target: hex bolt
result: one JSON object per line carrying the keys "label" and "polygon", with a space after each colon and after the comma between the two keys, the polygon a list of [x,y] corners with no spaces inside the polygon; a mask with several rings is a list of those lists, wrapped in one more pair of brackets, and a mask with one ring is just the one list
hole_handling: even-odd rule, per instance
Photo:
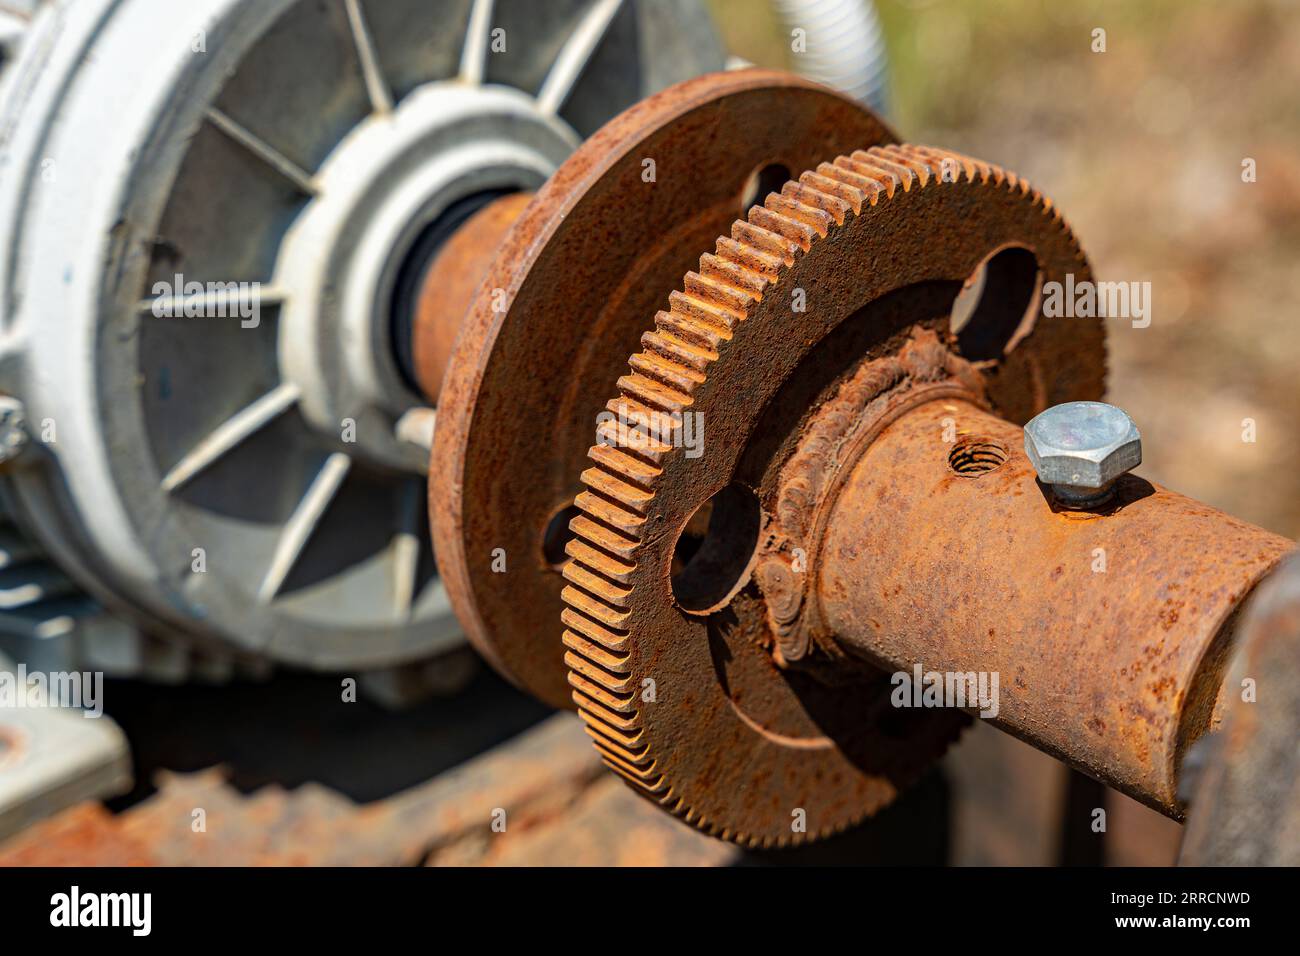
{"label": "hex bolt", "polygon": [[30,438],[27,428],[25,408],[21,401],[13,397],[0,395],[0,465],[7,464],[19,456],[28,445]]}
{"label": "hex bolt", "polygon": [[1076,401],[1051,407],[1030,420],[1024,428],[1024,444],[1026,452],[1041,482],[1050,486],[1059,503],[1073,509],[1088,509],[1104,503],[1112,496],[1116,480],[1142,462],[1141,437],[1133,420],[1121,409],[1102,402]]}

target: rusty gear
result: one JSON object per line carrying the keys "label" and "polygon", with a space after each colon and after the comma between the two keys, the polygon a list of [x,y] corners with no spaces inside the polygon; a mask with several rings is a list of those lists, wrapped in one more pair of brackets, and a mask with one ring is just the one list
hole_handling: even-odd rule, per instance
{"label": "rusty gear", "polygon": [[[470,641],[501,673],[554,707],[572,706],[554,626],[561,610],[563,536],[600,405],[665,290],[673,286],[699,253],[747,204],[747,194],[769,169],[797,170],[856,145],[891,142],[895,136],[863,106],[797,76],[752,69],[703,76],[642,100],[601,129],[568,159],[520,216],[491,265],[461,329],[440,396],[429,499],[435,551],[441,576]],[[556,548],[546,548],[548,525],[561,536]],[[432,345],[437,334],[416,338]]]}
{"label": "rusty gear", "polygon": [[[770,650],[776,643],[753,572],[758,534],[751,535],[734,581],[717,581],[713,600],[683,605],[673,550],[697,510],[713,501],[713,522],[723,515],[724,537],[743,540],[744,507],[725,505],[732,488],[749,489],[767,514],[774,512],[781,469],[807,425],[809,409],[825,404],[861,360],[899,352],[918,328],[931,328],[956,350],[960,344],[947,325],[953,298],[986,258],[1004,248],[1032,251],[1041,282],[1090,279],[1089,267],[1068,225],[1049,201],[1014,175],[956,154],[917,146],[883,146],[824,162],[750,210],[686,278],[648,334],[608,409],[635,430],[605,428],[591,454],[568,553],[564,642],[574,700],[604,761],[639,791],[708,833],[749,845],[787,845],[837,831],[878,810],[943,750],[962,720],[949,711],[900,711],[889,707],[889,684],[881,672],[851,671],[837,686],[803,669],[781,669]],[[1051,403],[1101,397],[1104,381],[1104,333],[1100,320],[1046,320],[1035,296],[1021,323],[994,354],[967,355],[982,372],[991,406],[1019,424]],[[687,415],[699,415],[706,425],[703,457],[687,457],[677,440]],[[729,565],[702,543],[705,575]],[[807,377],[828,367],[839,371],[834,381]]]}

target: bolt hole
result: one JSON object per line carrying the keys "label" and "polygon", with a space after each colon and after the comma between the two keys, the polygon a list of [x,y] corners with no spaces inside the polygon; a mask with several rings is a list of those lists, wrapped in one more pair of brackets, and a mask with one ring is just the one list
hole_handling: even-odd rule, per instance
{"label": "bolt hole", "polygon": [[962,355],[973,361],[991,361],[1001,359],[1032,331],[1038,315],[1041,298],[1042,275],[1037,259],[1029,249],[1018,246],[1008,246],[991,253],[971,275],[954,301],[949,324]]}
{"label": "bolt hole", "polygon": [[581,513],[581,509],[571,503],[557,510],[548,523],[543,536],[542,547],[543,558],[547,565],[558,571],[567,561],[566,545],[575,536],[569,527],[571,521]]}
{"label": "bolt hole", "polygon": [[673,594],[679,606],[690,614],[708,614],[725,606],[747,581],[754,561],[761,522],[761,509],[753,490],[733,482],[699,508],[684,527],[675,545],[672,581]]}
{"label": "bolt hole", "polygon": [[958,442],[948,455],[948,465],[952,472],[963,477],[978,477],[994,470],[1006,462],[1008,455],[1006,448],[999,443],[990,439],[978,438],[968,438]]}
{"label": "bolt hole", "polygon": [[742,193],[741,208],[741,216],[745,215],[751,207],[764,201],[769,193],[779,192],[786,182],[792,178],[789,168],[781,164],[773,163],[759,168],[749,178]]}

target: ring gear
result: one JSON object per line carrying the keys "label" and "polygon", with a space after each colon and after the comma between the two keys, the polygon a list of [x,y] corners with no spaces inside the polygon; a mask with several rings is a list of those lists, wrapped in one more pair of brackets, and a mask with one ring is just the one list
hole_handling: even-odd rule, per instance
{"label": "ring gear", "polygon": [[[949,338],[948,313],[960,285],[993,253],[1011,245],[1034,252],[1043,282],[1090,278],[1089,267],[1068,225],[1050,202],[1013,174],[956,154],[917,146],[883,146],[824,162],[750,210],[671,296],[607,408],[629,421],[698,414],[709,424],[703,457],[689,458],[672,435],[621,441],[610,432],[591,450],[565,572],[564,644],[574,700],[604,762],[641,793],[708,833],[749,846],[786,846],[840,831],[879,810],[945,750],[966,717],[944,709],[900,710],[889,706],[889,682],[882,672],[837,687],[795,670],[782,670],[764,649],[774,644],[750,564],[726,600],[706,613],[685,609],[673,595],[674,543],[698,509],[739,478],[769,510],[781,468],[796,443],[773,436],[767,424],[788,412],[791,383],[831,357],[864,359],[899,350],[917,325],[928,323]],[[1001,358],[979,362],[992,408],[1020,423],[1047,405],[1100,396],[1104,383],[1104,332],[1100,321],[1055,322],[1040,316],[1037,296]],[[791,307],[800,290],[809,304],[805,313]],[[835,393],[832,382],[815,394],[825,402]]]}

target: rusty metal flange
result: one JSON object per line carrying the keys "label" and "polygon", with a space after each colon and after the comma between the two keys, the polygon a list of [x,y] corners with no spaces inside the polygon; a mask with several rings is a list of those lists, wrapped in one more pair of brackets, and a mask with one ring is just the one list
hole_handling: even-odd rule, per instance
{"label": "rusty metal flange", "polygon": [[[605,431],[590,454],[565,573],[564,644],[576,703],[605,762],[646,796],[711,834],[752,845],[787,845],[840,830],[883,806],[943,748],[960,725],[951,711],[900,711],[889,707],[886,677],[856,674],[839,686],[775,665],[764,601],[752,577],[758,542],[720,601],[704,608],[683,605],[674,553],[697,510],[737,487],[748,490],[768,516],[775,512],[782,464],[791,457],[814,409],[831,398],[861,360],[900,351],[918,327],[931,328],[956,349],[948,319],[956,294],[991,254],[1006,247],[1028,250],[1038,262],[1038,283],[1092,278],[1074,235],[1051,203],[1011,173],[955,154],[916,146],[885,146],[852,153],[805,173],[734,224],[657,317],[608,408],[628,421],[655,421],[653,437]],[[1104,332],[1100,320],[1046,318],[1036,292],[1004,354],[980,358],[988,399],[997,412],[1020,423],[1051,403],[1100,397],[1104,384]],[[688,456],[678,433],[690,415],[707,423],[702,456]]]}
{"label": "rusty metal flange", "polygon": [[543,187],[507,236],[465,320],[440,396],[430,479],[430,511],[438,566],[453,605],[472,643],[508,678],[554,706],[572,706],[554,623],[561,611],[563,540],[547,556],[546,529],[564,531],[601,402],[655,309],[708,243],[754,200],[747,196],[765,169],[799,170],[853,146],[895,141],[889,130],[859,104],[796,76],[772,71],[744,70],[696,78],[651,97],[612,120],[581,147]]}

